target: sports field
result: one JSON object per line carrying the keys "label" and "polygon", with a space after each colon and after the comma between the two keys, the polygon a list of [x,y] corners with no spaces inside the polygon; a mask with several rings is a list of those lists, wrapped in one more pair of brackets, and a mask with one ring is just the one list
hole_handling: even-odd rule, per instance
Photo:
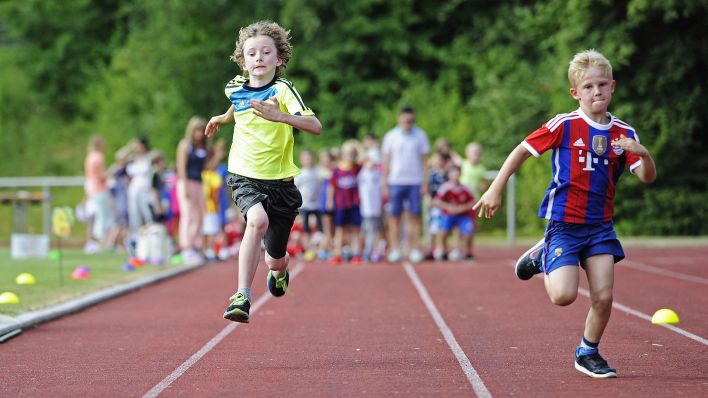
{"label": "sports field", "polygon": [[[573,368],[573,353],[580,337],[589,302],[584,287],[574,305],[562,308],[549,304],[540,276],[524,282],[514,278],[513,263],[524,247],[480,247],[475,262],[330,266],[322,263],[294,263],[290,289],[284,298],[272,298],[265,289],[265,265],[260,267],[255,286],[251,324],[235,324],[220,318],[237,281],[235,261],[210,265],[29,330],[0,347],[0,390],[3,396],[280,396],[316,397],[347,396],[573,396],[590,392],[592,396],[652,397],[667,396],[699,397],[708,395],[708,262],[708,246],[672,244],[627,245],[627,259],[617,266],[613,314],[600,350],[620,375],[618,379],[598,380],[582,375]],[[652,313],[663,306],[677,310],[682,322],[674,326],[656,326],[648,321]]]}

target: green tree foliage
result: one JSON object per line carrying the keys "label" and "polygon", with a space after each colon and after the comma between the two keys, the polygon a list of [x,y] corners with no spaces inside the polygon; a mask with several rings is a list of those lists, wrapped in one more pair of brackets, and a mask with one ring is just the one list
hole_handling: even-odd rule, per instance
{"label": "green tree foliage", "polygon": [[[708,211],[706,143],[706,69],[708,49],[703,43],[708,6],[705,1],[591,0],[500,1],[424,0],[355,0],[344,2],[321,0],[265,0],[248,3],[220,0],[76,0],[72,1],[8,0],[0,3],[0,138],[0,164],[3,175],[78,174],[89,133],[104,133],[112,150],[136,135],[145,135],[171,159],[186,122],[194,114],[207,116],[223,112],[230,105],[222,93],[225,82],[241,71],[229,60],[239,28],[259,19],[273,19],[290,29],[295,52],[286,73],[325,125],[323,136],[297,135],[300,147],[338,146],[344,139],[372,132],[380,137],[394,125],[398,108],[406,103],[417,107],[419,123],[432,137],[447,137],[460,153],[469,141],[480,141],[485,147],[484,163],[495,169],[524,136],[558,113],[578,108],[568,93],[567,64],[575,52],[596,47],[612,61],[617,86],[611,112],[633,126],[656,158],[660,176],[649,189],[628,175],[623,177],[617,195],[616,221],[620,232],[636,234],[707,234],[708,228],[702,221]],[[538,233],[544,224],[535,215],[551,174],[548,157],[529,160],[519,173],[517,194],[520,229],[528,234]],[[483,226],[501,227],[501,220]]]}

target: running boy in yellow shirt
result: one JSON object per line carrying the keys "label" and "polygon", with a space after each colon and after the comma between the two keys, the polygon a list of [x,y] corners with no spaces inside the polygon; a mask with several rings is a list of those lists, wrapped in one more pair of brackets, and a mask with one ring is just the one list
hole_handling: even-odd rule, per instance
{"label": "running boy in yellow shirt", "polygon": [[245,323],[249,322],[251,287],[259,261],[261,240],[265,243],[265,261],[270,270],[267,277],[268,290],[276,297],[281,296],[287,291],[289,281],[288,268],[289,257],[286,251],[289,233],[302,203],[301,195],[294,183],[294,176],[300,173],[293,160],[293,127],[318,136],[323,128],[312,110],[305,105],[292,83],[280,77],[292,55],[292,47],[289,41],[289,33],[275,22],[259,21],[241,29],[232,58],[242,69],[243,75],[237,76],[226,85],[225,93],[233,105],[223,114],[212,117],[204,133],[211,138],[223,124],[234,122],[233,143],[229,152],[227,184],[233,189],[232,198],[246,218],[246,226],[239,253],[238,288],[223,316],[229,320]]}

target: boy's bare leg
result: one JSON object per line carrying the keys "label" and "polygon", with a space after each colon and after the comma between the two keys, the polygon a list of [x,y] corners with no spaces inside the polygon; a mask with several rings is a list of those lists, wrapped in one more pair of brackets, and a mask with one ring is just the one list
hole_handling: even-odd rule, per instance
{"label": "boy's bare leg", "polygon": [[400,227],[401,217],[399,216],[388,216],[388,231],[389,241],[391,251],[400,251],[400,237],[399,235],[400,231]]}
{"label": "boy's bare leg", "polygon": [[578,266],[572,265],[567,266],[563,266],[554,270],[549,274],[545,275],[544,280],[545,287],[550,300],[554,305],[565,306],[572,304],[577,297],[579,282],[579,275]]}
{"label": "boy's bare leg", "polygon": [[440,230],[435,236],[436,240],[435,250],[435,254],[439,256],[440,258],[444,254],[446,254],[445,242],[447,238],[447,234],[444,231]]}
{"label": "boy's bare leg", "polygon": [[357,256],[361,255],[361,248],[360,231],[359,227],[352,225],[346,227],[347,229],[346,235],[347,234],[352,255]]}
{"label": "boy's bare leg", "polygon": [[614,257],[610,254],[602,254],[593,256],[585,260],[585,267],[589,285],[591,305],[586,321],[584,332],[584,337],[591,342],[599,343],[611,314],[613,299],[614,269]]}
{"label": "boy's bare leg", "polygon": [[420,216],[416,215],[409,214],[407,221],[409,226],[408,231],[408,236],[409,252],[415,250],[420,250],[420,242],[421,224],[421,220]]}
{"label": "boy's bare leg", "polygon": [[238,285],[239,289],[245,288],[250,289],[255,275],[260,257],[261,243],[269,224],[267,215],[261,203],[257,203],[250,208],[247,213],[247,220],[243,238],[239,250],[239,270]]}
{"label": "boy's bare leg", "polygon": [[275,277],[278,277],[287,270],[287,268],[289,261],[289,255],[286,251],[286,255],[278,259],[276,259],[271,256],[266,251],[265,256],[265,262],[266,264],[272,272]]}
{"label": "boy's bare leg", "polygon": [[342,256],[343,243],[344,237],[344,227],[342,226],[337,226],[336,228],[335,226],[334,239],[334,244],[333,255],[336,256]]}

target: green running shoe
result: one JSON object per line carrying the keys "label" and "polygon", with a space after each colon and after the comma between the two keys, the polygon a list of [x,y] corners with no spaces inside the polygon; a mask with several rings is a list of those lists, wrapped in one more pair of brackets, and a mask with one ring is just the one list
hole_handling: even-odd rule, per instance
{"label": "green running shoe", "polygon": [[243,323],[249,323],[250,302],[242,293],[237,293],[230,298],[231,302],[227,308],[223,315],[224,318],[233,321]]}
{"label": "green running shoe", "polygon": [[288,288],[289,278],[289,274],[287,269],[284,274],[277,278],[272,274],[272,271],[269,271],[267,277],[267,286],[270,292],[273,296],[278,297],[283,296],[286,292]]}

